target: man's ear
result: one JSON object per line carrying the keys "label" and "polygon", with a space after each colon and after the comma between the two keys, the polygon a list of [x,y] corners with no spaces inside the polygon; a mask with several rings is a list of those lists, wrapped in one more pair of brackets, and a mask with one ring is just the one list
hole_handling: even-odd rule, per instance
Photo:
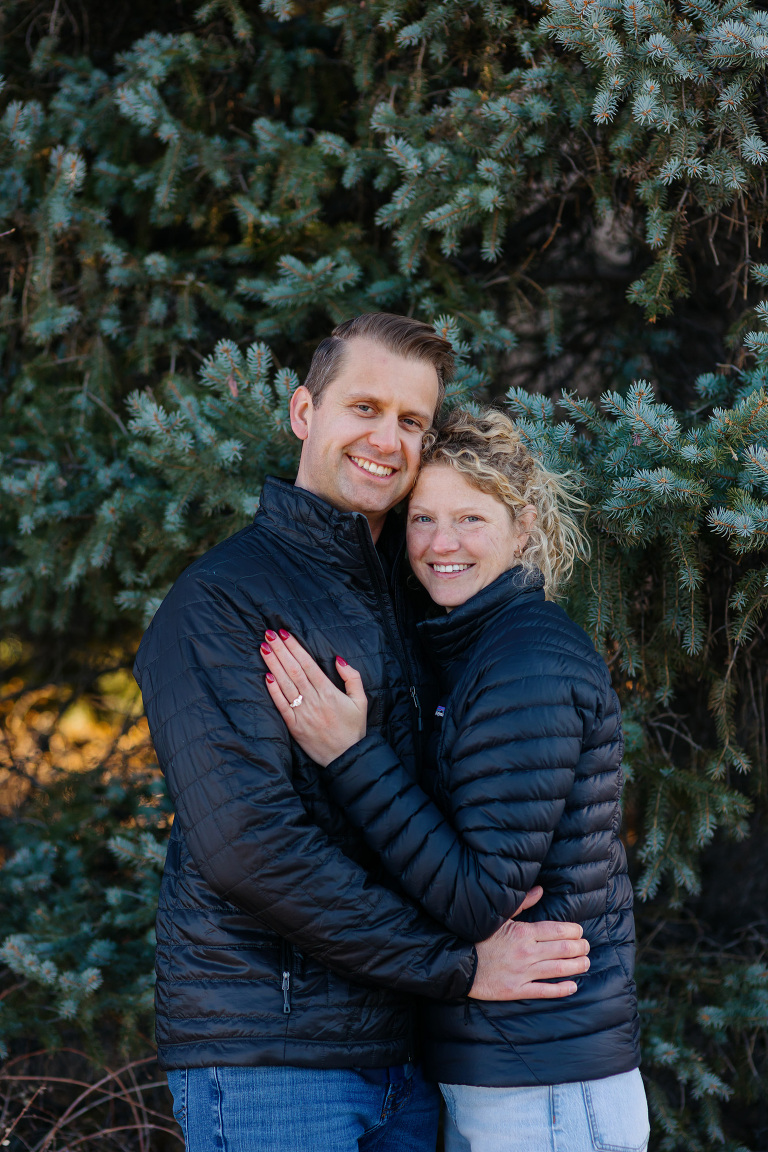
{"label": "man's ear", "polygon": [[311,395],[305,385],[300,385],[292,395],[290,403],[290,421],[293,432],[302,441],[306,440],[309,434],[314,407]]}

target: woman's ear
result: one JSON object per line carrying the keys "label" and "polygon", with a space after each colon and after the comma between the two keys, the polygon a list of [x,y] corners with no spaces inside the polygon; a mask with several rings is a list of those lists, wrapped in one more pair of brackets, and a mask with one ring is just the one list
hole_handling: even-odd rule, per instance
{"label": "woman's ear", "polygon": [[518,540],[516,550],[516,554],[520,554],[525,548],[527,544],[529,534],[537,518],[537,512],[535,506],[529,504],[523,507],[519,513],[515,516],[515,525],[518,535]]}

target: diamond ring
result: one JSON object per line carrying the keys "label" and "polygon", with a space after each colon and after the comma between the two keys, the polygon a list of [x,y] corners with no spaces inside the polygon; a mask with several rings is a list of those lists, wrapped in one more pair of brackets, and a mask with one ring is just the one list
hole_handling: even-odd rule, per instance
{"label": "diamond ring", "polygon": [[290,701],[289,707],[293,708],[297,708],[302,703],[303,697],[300,693],[291,703]]}

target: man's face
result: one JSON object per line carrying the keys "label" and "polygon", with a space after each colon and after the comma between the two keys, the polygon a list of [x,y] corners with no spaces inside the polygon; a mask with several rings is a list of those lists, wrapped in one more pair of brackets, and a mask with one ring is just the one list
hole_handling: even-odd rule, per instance
{"label": "man's face", "polygon": [[296,390],[291,405],[292,430],[304,441],[296,484],[318,495],[340,510],[361,512],[367,516],[376,539],[387,511],[409,493],[418,471],[423,434],[432,423],[438,396],[438,380],[435,368],[427,362],[406,359],[367,339],[349,340],[339,375],[326,387],[316,407],[304,387]]}

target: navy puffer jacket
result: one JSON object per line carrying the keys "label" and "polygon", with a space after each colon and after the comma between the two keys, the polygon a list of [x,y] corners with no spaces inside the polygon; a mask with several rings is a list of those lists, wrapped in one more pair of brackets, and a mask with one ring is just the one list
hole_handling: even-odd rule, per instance
{"label": "navy puffer jacket", "polygon": [[483,940],[511,916],[533,884],[541,883],[545,895],[525,918],[577,921],[591,945],[589,972],[577,979],[578,991],[567,999],[488,1003],[469,1000],[424,1004],[426,1073],[438,1081],[491,1086],[539,1085],[600,1078],[634,1069],[639,1063],[632,896],[624,849],[619,838],[622,742],[619,704],[605,664],[584,632],[558,606],[545,600],[541,579],[515,567],[454,611],[420,625],[424,641],[439,666],[447,696],[438,709],[429,795],[403,770],[394,750],[373,731],[326,769],[334,793],[386,866],[430,914],[466,940]]}
{"label": "navy puffer jacket", "polygon": [[265,483],[255,523],[213,549],[182,573],[143,638],[135,665],[154,743],[176,812],[161,889],[157,922],[157,1036],[160,1067],[172,1069],[218,1065],[290,1065],[331,1068],[396,1064],[412,1055],[412,994],[456,997],[470,986],[476,958],[472,946],[445,930],[402,894],[374,882],[369,870],[379,863],[329,794],[316,766],[293,743],[266,690],[259,648],[266,628],[285,628],[297,634],[332,676],[335,652],[345,652],[363,671],[370,686],[368,728],[390,742],[408,772],[416,773],[416,708],[421,677],[402,631],[365,516],[337,511],[320,498],[274,478]]}

